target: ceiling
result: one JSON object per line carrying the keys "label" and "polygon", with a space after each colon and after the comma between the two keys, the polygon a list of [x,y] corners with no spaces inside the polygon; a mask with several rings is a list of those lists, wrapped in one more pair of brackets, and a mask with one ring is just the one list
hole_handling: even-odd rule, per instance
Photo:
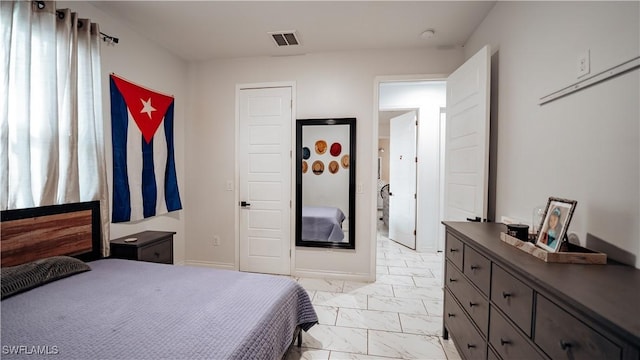
{"label": "ceiling", "polygon": [[[186,60],[263,56],[287,56],[323,52],[377,49],[433,48],[440,49],[462,46],[491,9],[496,1],[247,1],[92,1],[91,3],[106,13],[120,20],[139,33]],[[278,48],[267,32],[296,30],[302,45]],[[435,29],[435,35],[428,39],[421,39],[420,34],[430,28]],[[119,38],[118,29],[102,28],[104,32]]]}

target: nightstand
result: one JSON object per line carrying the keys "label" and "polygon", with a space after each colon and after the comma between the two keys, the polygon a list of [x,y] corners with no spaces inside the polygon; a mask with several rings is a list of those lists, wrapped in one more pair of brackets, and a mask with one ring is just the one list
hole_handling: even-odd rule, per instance
{"label": "nightstand", "polygon": [[[173,264],[173,236],[176,232],[156,231],[144,231],[139,233],[133,234],[116,239],[110,241],[111,253],[111,257],[125,259],[169,264]],[[136,241],[128,242],[124,239],[136,238]]]}

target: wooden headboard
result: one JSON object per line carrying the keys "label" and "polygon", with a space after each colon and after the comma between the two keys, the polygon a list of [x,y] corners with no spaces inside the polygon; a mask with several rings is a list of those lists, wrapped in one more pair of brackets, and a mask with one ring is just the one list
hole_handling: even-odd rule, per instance
{"label": "wooden headboard", "polygon": [[0,234],[1,266],[12,266],[52,256],[65,255],[72,256],[85,260],[93,260],[101,257],[101,238],[100,205],[99,201],[87,202],[2,211],[1,216]]}

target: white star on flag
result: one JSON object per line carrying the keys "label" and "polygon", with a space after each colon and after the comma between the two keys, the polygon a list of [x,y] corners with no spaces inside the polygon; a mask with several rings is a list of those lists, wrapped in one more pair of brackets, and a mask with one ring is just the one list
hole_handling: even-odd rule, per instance
{"label": "white star on flag", "polygon": [[143,107],[140,113],[147,113],[147,114],[151,120],[152,117],[150,113],[157,110],[151,106],[151,98],[150,98],[146,101],[145,101],[142,99],[140,99],[143,105]]}

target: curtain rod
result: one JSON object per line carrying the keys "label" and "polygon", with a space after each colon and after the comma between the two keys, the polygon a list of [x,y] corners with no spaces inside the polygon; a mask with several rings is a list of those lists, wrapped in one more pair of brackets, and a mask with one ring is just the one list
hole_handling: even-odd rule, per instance
{"label": "curtain rod", "polygon": [[101,35],[104,42],[107,42],[113,44],[118,44],[119,40],[119,38],[108,35],[102,32],[100,32]]}
{"label": "curtain rod", "polygon": [[[100,32],[103,41],[108,43],[111,44],[116,44],[119,42],[119,38]],[[37,5],[38,9],[44,9],[46,5],[44,1],[34,1]],[[62,12],[56,9],[56,13],[57,13],[59,17],[61,13],[62,15]]]}

